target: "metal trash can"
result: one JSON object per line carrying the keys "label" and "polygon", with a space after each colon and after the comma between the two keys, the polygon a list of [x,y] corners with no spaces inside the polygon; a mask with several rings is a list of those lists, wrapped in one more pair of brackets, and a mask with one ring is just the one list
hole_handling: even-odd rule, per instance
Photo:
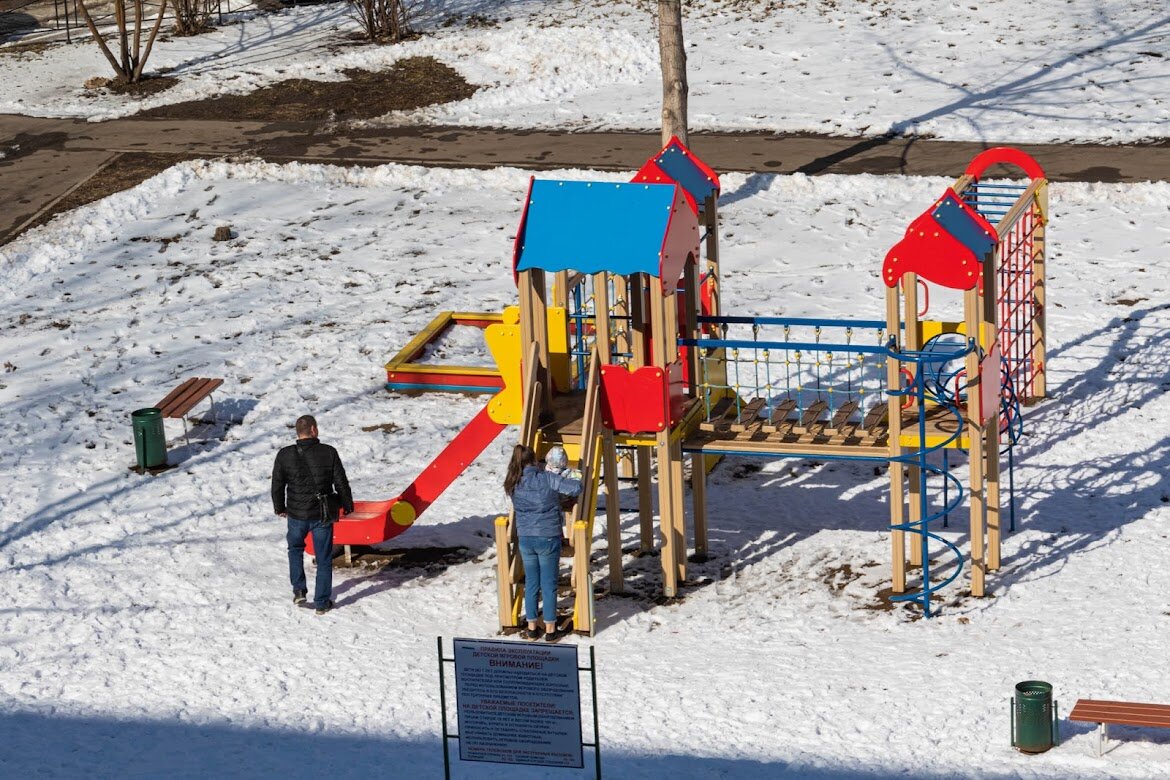
{"label": "metal trash can", "polygon": [[152,407],[137,410],[131,413],[138,469],[154,468],[165,465],[167,457],[164,424],[161,409]]}
{"label": "metal trash can", "polygon": [[1057,707],[1052,697],[1053,688],[1048,682],[1032,680],[1016,683],[1011,709],[1012,731],[1012,746],[1023,753],[1043,753],[1058,743]]}

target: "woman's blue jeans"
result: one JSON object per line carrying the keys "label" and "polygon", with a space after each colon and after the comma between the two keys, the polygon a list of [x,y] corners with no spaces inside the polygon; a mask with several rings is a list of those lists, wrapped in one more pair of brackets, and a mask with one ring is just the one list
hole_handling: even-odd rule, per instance
{"label": "woman's blue jeans", "polygon": [[558,568],[561,546],[561,537],[521,536],[518,541],[525,572],[525,607],[526,617],[529,622],[537,622],[537,595],[539,590],[543,603],[543,620],[550,625],[556,622]]}

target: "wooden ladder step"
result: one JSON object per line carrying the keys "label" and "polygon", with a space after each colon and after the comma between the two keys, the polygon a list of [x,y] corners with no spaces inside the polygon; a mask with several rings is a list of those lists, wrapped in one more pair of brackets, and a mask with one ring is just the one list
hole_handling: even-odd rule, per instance
{"label": "wooden ladder step", "polygon": [[737,418],[730,425],[731,430],[737,432],[743,432],[758,422],[757,418],[766,405],[766,401],[761,398],[755,398],[748,403],[741,411]]}
{"label": "wooden ladder step", "polygon": [[819,420],[821,416],[828,408],[828,403],[822,400],[819,400],[809,405],[802,414],[798,423],[793,429],[793,433],[803,434],[812,432],[819,433],[824,426],[824,421]]}
{"label": "wooden ladder step", "polygon": [[772,413],[762,426],[762,430],[768,433],[779,433],[789,431],[796,421],[788,417],[797,409],[797,404],[795,400],[791,399],[785,399],[773,409]]}
{"label": "wooden ladder step", "polygon": [[860,406],[857,401],[848,401],[838,407],[833,414],[829,426],[825,429],[825,433],[831,435],[843,434],[850,435],[856,430],[858,423],[849,421]]}
{"label": "wooden ladder step", "polygon": [[877,402],[867,412],[862,422],[862,428],[867,436],[873,437],[880,433],[879,429],[888,419],[889,407],[887,402]]}
{"label": "wooden ladder step", "polygon": [[700,423],[699,428],[704,431],[713,432],[719,430],[728,430],[728,426],[729,422],[727,418],[735,415],[736,411],[735,399],[729,398],[724,398],[717,402],[715,406],[711,411],[709,419]]}

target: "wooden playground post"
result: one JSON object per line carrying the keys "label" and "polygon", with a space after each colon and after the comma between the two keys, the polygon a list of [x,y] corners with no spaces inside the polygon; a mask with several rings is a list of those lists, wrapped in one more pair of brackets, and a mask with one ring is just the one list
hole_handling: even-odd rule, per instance
{"label": "wooden playground post", "polygon": [[653,499],[650,487],[650,477],[653,468],[652,453],[650,449],[639,445],[635,451],[639,506],[639,530],[640,552],[649,554],[654,548],[653,509]]}
{"label": "wooden playground post", "polygon": [[[626,276],[615,273],[612,277],[614,288],[612,306],[614,319],[625,324],[615,327],[613,335],[615,354],[632,355],[633,346],[631,315],[629,292],[630,286]],[[619,478],[635,478],[635,459],[632,453],[628,451],[619,456],[617,470]],[[626,364],[630,365],[630,358],[626,358]]]}
{"label": "wooden playground post", "polygon": [[1049,214],[1048,183],[1045,178],[1036,190],[1033,211],[1034,226],[1032,263],[1033,267],[1034,301],[1035,315],[1032,326],[1034,351],[1032,369],[1032,398],[1022,398],[1022,402],[1028,403],[1047,397],[1046,388],[1047,363],[1046,358],[1046,228]]}
{"label": "wooden playground post", "polygon": [[705,457],[701,452],[691,454],[692,475],[691,479],[693,503],[695,560],[701,562],[706,560],[708,556],[708,540],[706,502],[706,466]]}
{"label": "wooden playground post", "polygon": [[[697,316],[700,303],[700,293],[699,289],[700,277],[698,262],[693,254],[688,254],[684,269],[685,286],[684,299],[684,326],[687,338],[695,339],[699,338]],[[698,346],[687,349],[688,395],[692,398],[696,397],[700,383],[699,378],[699,349]]]}
{"label": "wooden playground post", "polygon": [[[900,459],[903,450],[900,445],[901,429],[901,397],[890,396],[888,418],[890,493],[890,526],[896,526],[905,523],[904,469]],[[891,528],[892,566],[892,590],[896,593],[903,593],[906,589],[906,556],[905,531]],[[894,339],[895,348],[900,342],[901,324],[899,292],[896,286],[886,288],[886,308],[887,330]],[[892,355],[887,355],[887,385],[891,390],[899,388],[901,384],[900,361]]]}
{"label": "wooden playground post", "polygon": [[[904,334],[906,350],[914,352],[921,350],[922,345],[918,306],[918,275],[914,273],[907,273],[901,279],[905,308],[905,330]],[[908,499],[909,523],[922,523],[922,470],[917,464],[906,464]],[[923,539],[913,540],[909,546],[910,567],[921,567],[923,563],[922,540]],[[919,414],[924,414],[926,409],[919,409],[916,397],[910,406]],[[919,447],[926,447],[926,442],[920,442]]]}
{"label": "wooden playground post", "polygon": [[595,341],[602,364],[609,364],[611,360],[611,332],[609,310],[609,295],[608,274],[602,270],[593,274],[594,300],[594,317]]}
{"label": "wooden playground post", "polygon": [[622,569],[622,560],[620,490],[618,478],[618,468],[616,450],[612,431],[606,430],[603,435],[604,461],[603,465],[606,489],[607,533],[607,549],[609,572],[609,592],[619,594],[624,592],[624,579]]}
{"label": "wooden playground post", "polygon": [[[985,594],[985,517],[984,468],[985,462],[984,427],[976,411],[981,391],[979,350],[975,349],[968,353],[965,359],[967,407],[965,416],[968,429],[969,461],[971,573],[971,591],[973,596],[982,598]],[[967,335],[979,346],[982,332],[982,313],[977,286],[964,292],[965,323]]]}
{"label": "wooden playground post", "polygon": [[[618,482],[616,450],[611,430],[603,432],[603,472],[606,489],[607,539],[610,591],[621,594],[624,590],[620,525],[620,490]],[[607,364],[611,363],[612,326],[610,316],[609,275],[605,272],[598,272],[593,275],[595,313],[594,320],[596,349],[601,363]],[[585,447],[582,441],[582,452],[584,458]],[[614,276],[615,285],[620,276]],[[593,391],[592,384],[586,394]],[[598,416],[598,428],[602,427]]]}
{"label": "wooden playground post", "polygon": [[514,581],[512,577],[512,564],[511,535],[513,523],[509,516],[501,516],[496,518],[494,525],[495,537],[497,552],[497,594],[499,623],[501,628],[513,627],[516,623],[512,615],[512,609],[514,594]]}
{"label": "wooden playground post", "polygon": [[[987,378],[996,383],[995,403],[991,410],[983,409],[984,440],[983,449],[986,460],[986,515],[987,545],[986,558],[988,571],[999,571],[1001,563],[1000,468],[999,458],[1002,380],[1001,365],[990,365],[986,368],[991,375]],[[982,326],[985,330],[989,354],[999,342],[998,318],[999,314],[997,282],[999,274],[1000,251],[997,247],[991,260],[984,262],[983,277],[983,288],[979,295],[982,300]]]}
{"label": "wooden playground post", "polygon": [[[696,560],[706,560],[708,552],[705,478],[706,474],[705,458],[701,453],[691,456],[692,471],[691,482],[692,487],[694,536]],[[686,337],[698,340],[701,335],[697,320],[697,314],[701,306],[701,270],[695,255],[689,255],[684,269],[686,284]],[[711,193],[705,201],[703,215],[709,231],[707,237],[708,267],[711,278],[715,279],[713,268],[717,269],[717,259],[713,259],[712,251],[717,252],[712,224],[715,219],[715,194]],[[689,394],[692,398],[698,397],[702,383],[700,347],[694,346],[688,350]],[[716,299],[713,291],[712,302]]]}
{"label": "wooden playground post", "polygon": [[[646,276],[640,272],[629,276],[627,287],[630,321],[629,327],[632,356],[628,364],[632,370],[646,366],[648,315],[646,309]],[[639,445],[635,450],[635,460],[639,509],[639,526],[640,552],[647,553],[654,549],[653,507],[651,488],[652,459],[650,449]]]}
{"label": "wooden playground post", "polygon": [[986,425],[984,449],[987,460],[986,478],[987,492],[986,502],[987,524],[987,570],[993,572],[998,571],[1001,566],[1000,467],[999,457],[1000,441],[998,419],[998,414]]}
{"label": "wooden playground post", "polygon": [[[674,497],[679,488],[674,484],[675,470],[672,463],[673,450],[670,427],[668,423],[656,435],[657,468],[660,522],[660,532],[663,540],[661,558],[664,577],[663,590],[666,597],[671,598],[677,595],[679,582],[679,558],[677,524],[674,516],[677,503]],[[653,280],[650,292],[650,329],[654,337],[652,341],[652,365],[665,372],[671,361],[671,353],[677,354],[677,342],[672,336],[676,329],[676,307],[671,305],[675,296],[663,294],[662,280]]]}
{"label": "wooden playground post", "polygon": [[672,508],[672,527],[675,537],[674,550],[677,581],[681,584],[686,580],[687,551],[686,518],[684,492],[685,483],[682,444],[680,439],[672,435],[670,443],[670,465],[672,472],[671,478],[673,507]]}
{"label": "wooden playground post", "polygon": [[537,344],[536,362],[537,370],[537,379],[542,389],[540,411],[551,409],[552,397],[552,386],[549,369],[550,361],[547,326],[546,294],[547,295],[545,272],[536,268],[519,272],[519,292],[521,339],[522,345]]}
{"label": "wooden playground post", "polygon": [[[668,399],[664,413],[665,430],[669,435],[668,463],[670,468],[671,527],[674,538],[673,549],[677,580],[680,585],[686,580],[687,544],[685,500],[685,484],[683,462],[682,441],[671,429],[670,404]],[[662,338],[655,340],[663,342],[665,362],[663,369],[669,376],[667,367],[679,361],[680,355],[677,341],[678,325],[678,295],[663,296],[663,323]],[[661,460],[659,466],[660,472],[662,467]]]}
{"label": "wooden playground post", "polygon": [[563,308],[568,309],[570,294],[569,288],[570,284],[570,273],[566,270],[554,272],[554,291],[552,295],[552,305]]}
{"label": "wooden playground post", "polygon": [[718,317],[721,311],[720,298],[720,287],[718,231],[717,193],[711,192],[704,201],[701,215],[706,229],[706,270],[709,276],[711,290],[710,295],[711,309],[710,314]]}
{"label": "wooden playground post", "polygon": [[574,591],[574,629],[592,634],[594,629],[592,621],[592,587],[590,571],[593,523],[596,506],[597,483],[598,447],[602,445],[600,410],[600,359],[598,349],[595,343],[590,361],[580,444],[581,451],[579,464],[583,489],[572,513],[572,530],[573,564],[570,577]]}

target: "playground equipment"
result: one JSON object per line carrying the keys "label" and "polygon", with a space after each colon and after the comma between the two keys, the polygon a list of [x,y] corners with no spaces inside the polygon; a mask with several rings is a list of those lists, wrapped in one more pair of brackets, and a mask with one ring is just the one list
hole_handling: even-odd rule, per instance
{"label": "playground equipment", "polygon": [[[918,602],[929,617],[932,595],[959,577],[964,557],[955,545],[931,530],[934,521],[946,520],[964,501],[963,485],[949,472],[947,450],[969,451],[971,593],[978,598],[986,594],[985,574],[1000,568],[1000,448],[1006,443],[1011,476],[1011,450],[1022,428],[1021,406],[1045,396],[1044,262],[1046,253],[1047,181],[1037,162],[1017,150],[998,148],[978,155],[953,187],[909,227],[904,238],[886,256],[881,275],[887,288],[885,321],[720,317],[698,319],[721,330],[718,338],[685,338],[679,341],[702,352],[699,389],[706,410],[698,432],[685,439],[683,452],[883,461],[889,462],[893,600]],[[963,318],[957,321],[927,320],[929,283],[963,292]],[[941,582],[931,580],[929,543],[942,544],[955,558],[954,570]],[[1013,164],[1031,178],[1027,186],[982,181],[987,170],[997,164]],[[907,589],[906,533],[918,537],[910,549],[909,565],[922,568],[917,590]],[[941,483],[941,505],[932,508],[927,489],[933,476]],[[704,470],[695,468],[695,496],[699,500]],[[734,328],[751,330],[741,338],[728,338]]]}
{"label": "playground equipment", "polygon": [[[1021,407],[1045,395],[1044,271],[1048,181],[1033,159],[1013,149],[989,149],[916,221],[886,257],[881,276],[887,288],[884,320],[860,320],[733,316],[720,311],[716,174],[675,138],[627,183],[531,180],[512,259],[520,303],[498,316],[444,313],[387,366],[388,387],[496,391],[481,414],[398,500],[368,505],[394,522],[395,508],[411,521],[506,424],[520,425],[520,441],[541,453],[561,444],[582,473],[586,488],[565,525],[572,554],[573,629],[594,632],[592,560],[600,484],[607,486],[605,552],[609,592],[624,591],[618,496],[619,459],[637,482],[640,547],[645,552],[656,547],[651,476],[656,475],[664,596],[674,597],[687,578],[684,459],[691,459],[692,543],[699,559],[707,554],[706,473],[720,455],[862,460],[889,464],[893,599],[918,603],[929,617],[932,595],[960,576],[964,557],[956,545],[932,530],[970,497],[971,593],[983,597],[986,573],[1000,568],[1001,448],[1007,452],[1010,509],[1012,450],[1022,428]],[[482,327],[498,370],[453,366],[436,371],[416,361],[424,348],[455,322]],[[512,516],[496,519],[498,612],[501,629],[518,626],[524,578]],[[961,319],[929,320],[931,285],[962,292]],[[954,568],[941,582],[932,577],[930,544],[942,545],[954,557]],[[1014,165],[1031,180],[1025,185],[985,181],[985,173],[995,165]],[[966,487],[950,471],[949,452],[968,451],[971,474]],[[922,569],[915,588],[908,583],[908,568]]]}

